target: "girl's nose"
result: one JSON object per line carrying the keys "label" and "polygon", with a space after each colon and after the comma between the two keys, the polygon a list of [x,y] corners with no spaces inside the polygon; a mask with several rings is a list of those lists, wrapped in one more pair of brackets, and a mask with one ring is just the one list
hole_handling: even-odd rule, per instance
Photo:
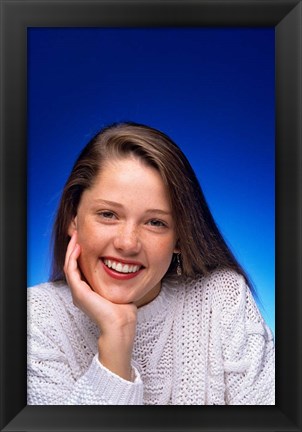
{"label": "girl's nose", "polygon": [[138,231],[137,227],[131,224],[126,224],[121,227],[114,240],[114,245],[116,249],[124,252],[128,254],[136,254],[140,251],[141,243],[139,238]]}

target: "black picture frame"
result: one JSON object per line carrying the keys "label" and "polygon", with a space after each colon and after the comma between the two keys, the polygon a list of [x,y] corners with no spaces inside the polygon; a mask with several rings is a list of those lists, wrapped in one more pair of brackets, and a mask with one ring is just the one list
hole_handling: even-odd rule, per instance
{"label": "black picture frame", "polygon": [[[232,431],[236,430],[259,431],[301,431],[301,314],[301,184],[301,105],[302,9],[301,0],[206,0],[151,1],[137,0],[102,1],[68,0],[57,1],[1,0],[1,200],[0,204],[1,328],[1,431],[139,431],[143,430],[154,431]],[[26,98],[27,90],[26,71],[27,51],[26,36],[28,27],[101,27],[219,26],[238,26],[245,27],[274,26],[276,37],[276,316],[276,406],[270,406],[154,407],[26,406],[26,167]]]}

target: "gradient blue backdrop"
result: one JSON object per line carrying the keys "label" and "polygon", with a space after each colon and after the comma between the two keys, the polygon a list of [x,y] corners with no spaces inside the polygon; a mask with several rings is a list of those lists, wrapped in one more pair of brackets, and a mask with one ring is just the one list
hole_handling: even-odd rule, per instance
{"label": "gradient blue backdrop", "polygon": [[114,29],[110,28],[86,29],[33,28],[28,30],[28,286],[48,280],[50,259],[50,237],[54,215],[63,185],[80,150],[103,125],[120,120],[130,120],[148,124],[164,131],[183,149],[196,172],[216,221],[230,246],[253,280],[261,301],[261,311],[274,332],[275,245],[274,190],[275,107],[274,28],[186,28]]}

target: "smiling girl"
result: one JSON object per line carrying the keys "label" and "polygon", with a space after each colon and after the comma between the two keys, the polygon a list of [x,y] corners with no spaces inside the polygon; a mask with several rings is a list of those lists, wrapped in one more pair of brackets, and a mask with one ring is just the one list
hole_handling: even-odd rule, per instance
{"label": "smiling girl", "polygon": [[247,276],[228,248],[215,223],[191,166],[177,145],[163,133],[147,126],[131,123],[120,123],[108,127],[99,132],[84,149],[76,162],[63,190],[54,228],[54,255],[51,281],[28,290],[28,404],[138,405],[143,404],[243,405],[274,404],[274,344],[272,336],[255,303]]}

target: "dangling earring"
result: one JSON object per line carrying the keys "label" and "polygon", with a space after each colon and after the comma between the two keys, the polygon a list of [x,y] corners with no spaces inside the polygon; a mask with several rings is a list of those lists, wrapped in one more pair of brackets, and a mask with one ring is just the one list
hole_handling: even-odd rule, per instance
{"label": "dangling earring", "polygon": [[181,265],[180,256],[182,254],[178,253],[177,256],[177,269],[176,271],[178,276],[181,276],[182,274],[182,269]]}

